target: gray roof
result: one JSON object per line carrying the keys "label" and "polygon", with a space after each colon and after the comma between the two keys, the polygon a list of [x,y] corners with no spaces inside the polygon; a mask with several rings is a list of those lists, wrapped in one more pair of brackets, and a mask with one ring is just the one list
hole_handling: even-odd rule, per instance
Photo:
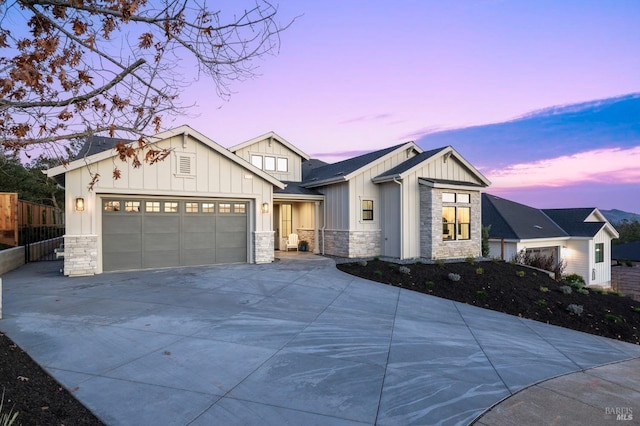
{"label": "gray roof", "polygon": [[550,238],[567,237],[569,234],[559,226],[541,210],[524,205],[489,194],[482,194],[482,222],[483,226],[492,225],[489,233],[491,238],[502,238],[510,240],[516,240],[542,238]]}
{"label": "gray roof", "polygon": [[407,144],[403,143],[391,147],[365,154],[335,163],[316,168],[309,171],[304,181],[305,184],[311,184],[315,182],[323,181],[347,175],[357,170],[399,148]]}
{"label": "gray roof", "polygon": [[134,141],[120,138],[114,138],[96,135],[92,135],[87,137],[84,144],[74,159],[75,160],[86,157],[105,151],[113,149],[118,142],[122,142],[126,144]]}
{"label": "gray roof", "polygon": [[611,254],[612,259],[623,260],[640,261],[640,241],[636,241],[617,245],[612,245],[611,249],[612,255]]}
{"label": "gray roof", "polygon": [[433,150],[425,151],[414,156],[410,158],[393,168],[386,171],[378,176],[376,177],[378,178],[397,175],[401,174],[407,171],[449,147],[441,147]]}
{"label": "gray roof", "polygon": [[321,193],[313,189],[303,187],[301,182],[281,181],[287,185],[284,189],[274,188],[274,196],[277,196],[279,194],[286,194],[324,196]]}
{"label": "gray roof", "polygon": [[569,235],[577,237],[594,237],[606,223],[604,222],[585,222],[585,220],[596,208],[568,208],[566,209],[544,209],[543,212],[548,215],[551,219],[565,230]]}
{"label": "gray roof", "polygon": [[322,167],[328,165],[329,163],[323,161],[318,159],[308,159],[310,160],[303,161],[301,165],[302,171],[302,180],[304,181],[309,174],[314,170],[320,167]]}

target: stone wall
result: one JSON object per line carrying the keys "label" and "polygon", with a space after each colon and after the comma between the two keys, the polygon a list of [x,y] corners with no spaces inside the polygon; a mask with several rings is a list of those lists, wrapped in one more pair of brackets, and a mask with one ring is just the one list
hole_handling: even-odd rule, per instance
{"label": "stone wall", "polygon": [[325,254],[350,258],[363,257],[372,257],[381,255],[381,230],[367,231],[349,231],[325,230]]}
{"label": "stone wall", "polygon": [[[420,185],[420,237],[421,257],[429,259],[439,259],[456,258],[477,257],[481,255],[481,192],[455,190],[449,189],[431,188],[425,185]],[[462,206],[469,206],[471,210],[471,236],[469,240],[446,241],[442,239],[442,192],[452,192],[470,194],[470,204],[455,204]]]}
{"label": "stone wall", "polygon": [[64,274],[68,276],[78,276],[95,275],[97,267],[97,243],[98,239],[97,235],[64,235]]}
{"label": "stone wall", "polygon": [[313,229],[308,229],[298,228],[296,231],[299,237],[299,241],[303,241],[303,240],[308,242],[308,251],[313,253],[314,252],[315,244],[315,230]]}
{"label": "stone wall", "polygon": [[253,234],[254,262],[258,264],[263,263],[271,263],[274,259],[274,245],[275,231],[262,231],[264,232],[255,231]]}

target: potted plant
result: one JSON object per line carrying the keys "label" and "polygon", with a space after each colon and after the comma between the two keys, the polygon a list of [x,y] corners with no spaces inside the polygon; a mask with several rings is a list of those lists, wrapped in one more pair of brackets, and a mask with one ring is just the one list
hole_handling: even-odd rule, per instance
{"label": "potted plant", "polygon": [[305,240],[301,240],[299,243],[299,250],[305,252],[308,250],[308,242]]}

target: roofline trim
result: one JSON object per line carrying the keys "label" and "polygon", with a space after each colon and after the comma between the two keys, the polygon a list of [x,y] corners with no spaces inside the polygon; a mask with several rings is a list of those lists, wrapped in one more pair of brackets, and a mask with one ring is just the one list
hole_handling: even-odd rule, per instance
{"label": "roofline trim", "polygon": [[301,150],[273,131],[269,131],[269,132],[228,148],[229,151],[234,152],[261,141],[265,139],[272,138],[277,139],[281,143],[301,157],[305,160],[309,160],[310,156]]}

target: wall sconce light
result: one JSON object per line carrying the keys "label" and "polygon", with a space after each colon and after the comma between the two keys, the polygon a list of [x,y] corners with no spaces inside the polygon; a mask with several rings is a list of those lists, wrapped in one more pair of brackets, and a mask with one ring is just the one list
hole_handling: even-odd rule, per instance
{"label": "wall sconce light", "polygon": [[269,204],[267,202],[263,202],[261,208],[262,213],[269,213]]}
{"label": "wall sconce light", "polygon": [[84,198],[80,197],[77,197],[75,200],[75,210],[78,211],[84,211],[85,209],[85,205]]}

